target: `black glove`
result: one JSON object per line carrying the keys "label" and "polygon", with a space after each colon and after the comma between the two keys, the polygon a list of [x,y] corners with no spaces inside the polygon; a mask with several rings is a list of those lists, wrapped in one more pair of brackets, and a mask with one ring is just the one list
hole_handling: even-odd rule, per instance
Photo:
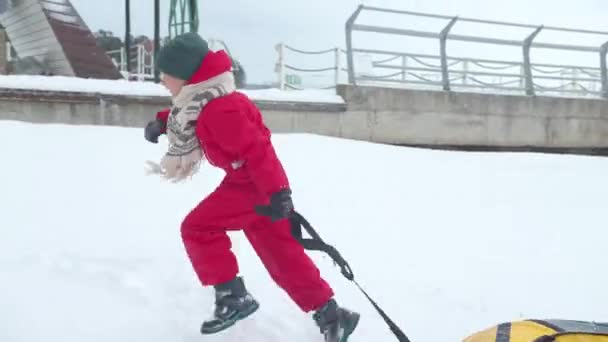
{"label": "black glove", "polygon": [[158,119],[151,121],[146,125],[145,130],[145,139],[153,143],[158,143],[158,139],[160,135],[161,135],[165,128],[165,124],[162,120]]}
{"label": "black glove", "polygon": [[266,206],[256,206],[255,211],[260,215],[270,217],[272,222],[274,222],[291,217],[293,213],[294,207],[291,196],[291,189],[285,189],[271,195],[270,205]]}

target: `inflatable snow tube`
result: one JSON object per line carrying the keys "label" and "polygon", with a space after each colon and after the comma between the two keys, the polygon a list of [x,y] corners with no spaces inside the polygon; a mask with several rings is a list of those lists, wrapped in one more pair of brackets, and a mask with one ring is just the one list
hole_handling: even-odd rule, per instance
{"label": "inflatable snow tube", "polygon": [[608,323],[599,323],[583,321],[567,320],[523,320],[519,321],[503,323],[485,330],[476,333],[466,338],[463,342],[608,342]]}

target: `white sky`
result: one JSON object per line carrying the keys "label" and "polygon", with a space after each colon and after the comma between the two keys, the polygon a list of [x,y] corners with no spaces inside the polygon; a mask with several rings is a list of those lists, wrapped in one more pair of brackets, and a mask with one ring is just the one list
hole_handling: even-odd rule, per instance
{"label": "white sky", "polygon": [[[362,0],[230,0],[216,1],[200,0],[200,34],[207,38],[213,37],[225,40],[233,54],[244,64],[250,82],[262,82],[275,80],[274,67],[277,56],[274,46],[281,41],[298,48],[316,50],[345,45],[344,25],[347,18]],[[390,0],[365,0],[364,4],[404,10],[532,24],[538,24],[608,31],[608,22],[605,15],[608,11],[608,1],[604,0]],[[112,30],[118,36],[124,36],[124,0],[70,0],[93,31],[100,29]],[[153,36],[153,2],[149,0],[132,0],[132,33]],[[407,16],[389,16],[385,18],[372,18],[370,23],[415,29],[419,28],[415,18]],[[381,42],[385,45],[400,45],[396,38],[378,35],[366,37],[363,33],[358,46]],[[404,46],[396,49],[402,51],[426,53],[426,44],[438,45],[433,41],[415,41],[407,42],[409,50]],[[579,43],[587,37],[551,35],[549,41],[565,43]],[[167,34],[167,28],[169,0],[162,0],[161,31],[162,36]],[[483,27],[469,27],[460,32],[484,31]],[[476,51],[495,54],[503,53],[498,51],[489,52],[476,46]],[[509,37],[520,37],[527,31],[518,31]],[[438,28],[443,22],[431,22]],[[597,36],[591,43],[597,44]],[[522,54],[516,50],[517,56]]]}

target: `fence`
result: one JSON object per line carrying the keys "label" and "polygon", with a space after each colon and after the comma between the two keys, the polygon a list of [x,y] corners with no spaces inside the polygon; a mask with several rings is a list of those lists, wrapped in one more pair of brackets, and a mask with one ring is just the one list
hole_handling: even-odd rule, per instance
{"label": "fence", "polygon": [[[127,71],[126,54],[126,48],[124,47],[106,52],[121,73],[128,79],[135,79],[141,81],[154,81],[155,57],[155,53],[153,44],[140,43],[136,45],[131,45],[131,65],[135,67],[135,70]],[[232,55],[227,45],[223,40],[209,37],[207,41],[210,49],[214,51],[225,50],[232,59]],[[237,69],[241,65],[236,65]]]}
{"label": "fence", "polygon": [[[354,82],[371,84],[382,83],[398,83],[437,87],[441,87],[448,91],[454,88],[480,88],[487,91],[524,92],[529,95],[537,93],[571,93],[595,95],[601,94],[601,68],[548,64],[529,64],[507,61],[465,58],[447,58],[443,62],[440,56],[387,52],[374,50],[356,49],[355,52],[382,55],[387,55],[382,60],[371,62],[371,68],[393,70],[397,71],[388,74],[378,75],[364,72],[357,75]],[[531,87],[533,80],[543,80],[558,81],[559,85],[551,87],[534,82]],[[480,77],[493,77],[493,82],[483,81]],[[528,75],[527,67],[536,75]],[[444,76],[444,62],[448,77]],[[393,63],[398,61],[399,65]]]}
{"label": "fence", "polygon": [[[318,86],[318,88],[327,89],[335,88],[336,84],[339,84],[343,78],[342,74],[348,71],[344,66],[343,57],[346,56],[346,50],[337,47],[330,49],[318,51],[306,51],[292,47],[283,43],[279,43],[276,47],[278,54],[278,60],[276,66],[276,71],[278,75],[279,85],[280,89],[303,89],[301,78],[297,73],[310,75],[316,73],[324,73],[331,72],[333,76],[332,80]],[[332,61],[325,64],[319,67],[297,67],[287,61],[289,53],[293,53],[298,55],[307,57],[314,56],[331,56]]]}
{"label": "fence", "polygon": [[122,74],[126,77],[130,79],[134,78],[140,81],[149,80],[147,81],[154,80],[154,53],[153,49],[148,50],[144,44],[139,44],[131,47],[131,52],[130,56],[131,60],[131,65],[135,66],[135,70],[127,70],[127,64],[126,49],[123,47],[116,50],[108,51],[107,53]]}
{"label": "fence", "polygon": [[[335,80],[330,84],[325,84],[321,88],[331,88],[342,82],[357,85],[391,85],[441,89],[448,91],[459,89],[473,89],[486,92],[506,92],[531,95],[540,94],[564,94],[595,97],[599,96],[608,97],[608,76],[606,61],[608,50],[608,32],[570,29],[546,26],[538,26],[401,11],[360,5],[346,23],[346,39],[347,49],[334,48],[322,51],[303,51],[281,43],[277,45],[278,54],[277,72],[281,89],[300,89],[298,82],[293,82],[294,74],[304,75],[321,72],[331,73]],[[405,51],[355,47],[353,32],[364,32],[377,35],[385,34],[438,40],[439,54],[424,54]],[[448,20],[441,31],[437,32],[368,25],[357,23],[361,13],[367,11]],[[454,57],[448,55],[447,41],[474,43],[492,46],[508,46],[520,48],[524,59],[517,61],[489,58]],[[544,63],[533,63],[531,56],[532,49],[543,49],[574,52],[596,53],[599,58],[599,66],[591,66]],[[472,35],[452,34],[454,26],[461,22],[491,25],[501,27],[513,27],[529,31],[523,40],[491,38]],[[556,44],[535,41],[536,36],[545,31],[600,35],[607,42],[600,46]],[[333,54],[333,62],[327,61],[315,68],[304,68],[294,63],[297,58],[287,58],[293,54],[303,56]],[[347,74],[344,80],[343,73]]]}
{"label": "fence", "polygon": [[[331,81],[316,87],[323,89],[333,89],[337,84],[346,83],[348,69],[344,61],[348,55],[346,50],[336,48],[320,51],[303,51],[281,43],[277,47],[281,51],[277,66],[280,89],[303,90],[301,78],[314,73],[327,73]],[[487,92],[497,90],[519,92],[526,89],[525,76],[525,68],[523,63],[492,60],[447,57],[449,73],[458,75],[450,78],[452,87],[484,88]],[[357,83],[371,85],[390,82],[433,87],[440,87],[444,84],[438,74],[441,70],[441,58],[438,56],[392,52],[384,52],[386,56],[376,61],[365,60],[369,56],[362,55],[360,64],[369,64],[368,70],[375,68],[397,71],[386,74],[378,75],[371,72],[360,72],[356,78]],[[566,92],[599,94],[601,87],[601,69],[597,68],[547,64],[531,64],[532,71],[538,74],[534,79],[541,79],[559,81],[560,85],[554,88]],[[323,54],[331,54],[334,61],[317,68],[303,68],[292,65],[287,57],[287,51],[300,55]],[[359,53],[373,52],[380,57],[381,53],[374,50],[356,49]],[[494,77],[494,82],[485,82],[476,76]],[[550,88],[537,84],[536,88],[544,92],[551,92]],[[453,81],[460,81],[456,85]],[[341,57],[337,57],[338,51]]]}
{"label": "fence", "polygon": [[[608,50],[608,32],[582,30],[545,26],[539,26],[446,16],[380,8],[361,5],[346,22],[346,37],[348,60],[348,83],[355,84],[364,81],[419,84],[429,86],[439,86],[447,92],[455,87],[466,88],[480,88],[507,91],[524,92],[528,95],[539,93],[565,93],[608,97],[608,75],[606,61]],[[353,35],[355,31],[372,33],[432,39],[437,39],[440,47],[440,55],[418,55],[395,51],[359,48],[353,46]],[[363,11],[369,11],[447,20],[446,24],[440,32],[427,31],[361,24],[356,22]],[[493,46],[513,46],[521,48],[523,53],[523,61],[517,62],[490,59],[454,58],[447,55],[447,41],[475,43]],[[600,67],[591,67],[574,65],[536,64],[531,62],[531,52],[532,48],[565,51],[598,53]],[[483,37],[475,35],[451,34],[453,27],[461,22],[484,24],[505,27],[513,27],[530,30],[527,37],[522,40]],[[600,46],[571,45],[535,42],[535,38],[543,31],[548,31],[600,35],[605,43]],[[374,68],[393,70],[392,74],[382,75],[358,73],[355,64],[355,54],[366,54],[377,58],[383,56],[383,60],[371,62]],[[499,78],[493,82],[480,81],[479,76],[489,76]],[[561,81],[561,85],[554,86],[543,85],[540,81]],[[425,72],[438,75],[434,78],[425,77],[415,72]],[[412,67],[406,64],[408,58],[421,65]],[[387,64],[395,60],[402,60],[402,65]],[[428,63],[432,60],[439,64]],[[405,77],[410,75],[413,79]]]}

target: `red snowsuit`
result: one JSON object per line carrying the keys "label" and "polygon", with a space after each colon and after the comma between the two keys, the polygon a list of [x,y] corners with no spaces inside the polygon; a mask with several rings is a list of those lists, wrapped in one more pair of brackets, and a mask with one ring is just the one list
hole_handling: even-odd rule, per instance
{"label": "red snowsuit", "polygon": [[[305,312],[318,309],[333,296],[333,292],[303,248],[291,235],[290,222],[285,219],[272,223],[269,218],[260,216],[254,212],[255,205],[268,205],[271,194],[289,186],[288,179],[271,143],[270,132],[264,124],[261,113],[254,104],[243,93],[235,92],[229,95],[212,100],[203,109],[197,122],[196,132],[205,155],[209,163],[224,170],[227,174],[218,188],[189,213],[182,223],[181,232],[185,247],[194,269],[203,285],[216,285],[233,279],[239,271],[236,258],[231,249],[231,242],[225,230],[242,229],[273,279],[294,301]],[[195,84],[230,70],[232,62],[225,52],[209,52],[196,73],[186,84]],[[166,122],[170,111],[166,110],[158,113],[157,117]],[[233,167],[235,161],[245,162],[239,168]]]}

